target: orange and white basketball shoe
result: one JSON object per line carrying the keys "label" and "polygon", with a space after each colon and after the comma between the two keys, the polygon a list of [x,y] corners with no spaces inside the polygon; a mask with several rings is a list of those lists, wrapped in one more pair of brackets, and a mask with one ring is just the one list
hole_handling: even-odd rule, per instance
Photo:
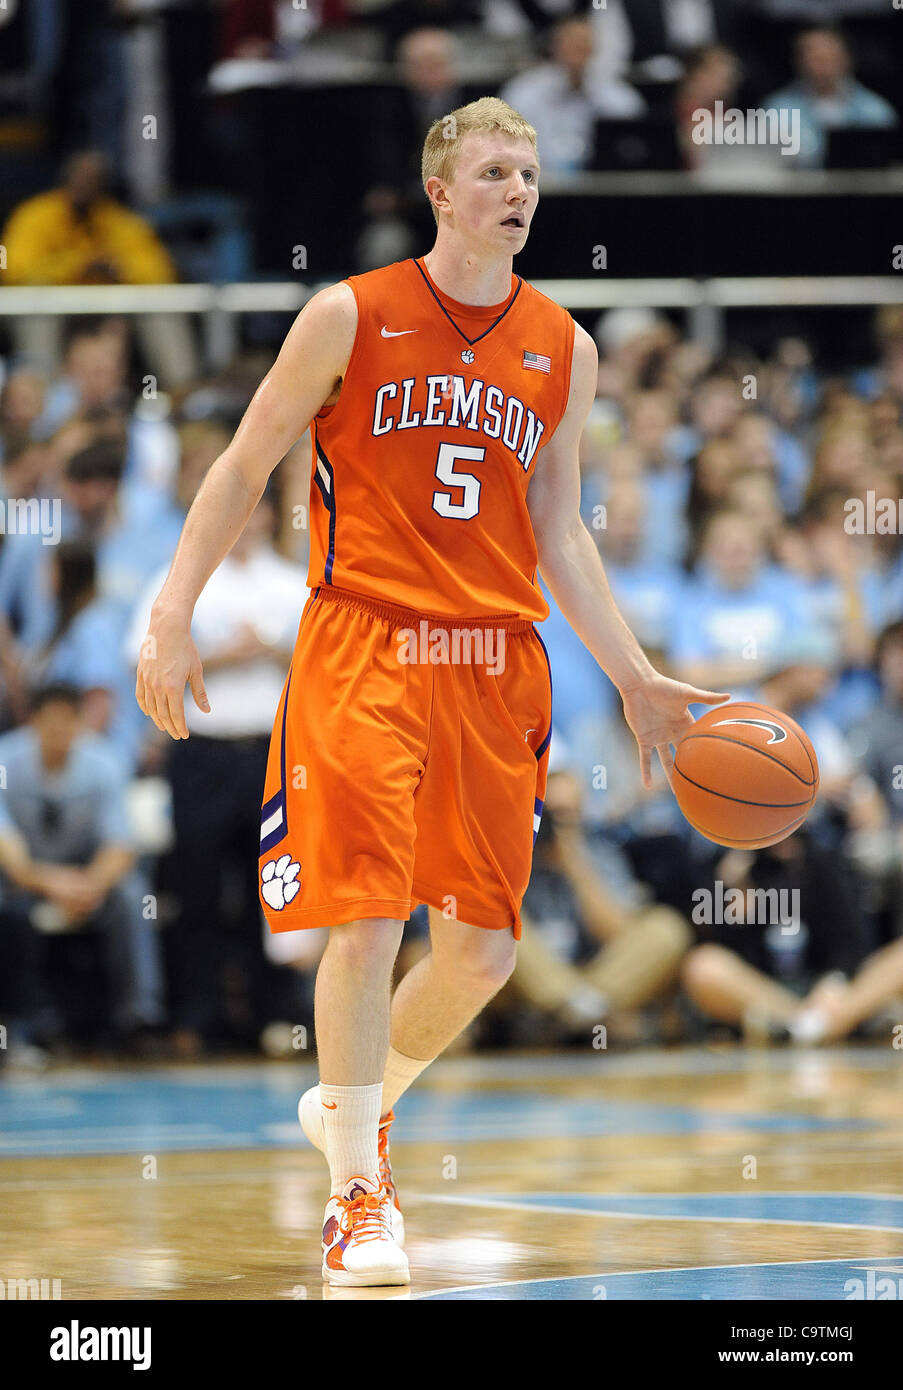
{"label": "orange and white basketball shoe", "polygon": [[[382,1183],[391,1200],[391,1215],[393,1235],[398,1246],[403,1248],[405,1240],[405,1227],[397,1190],[393,1180],[389,1157],[388,1132],[394,1120],[394,1112],[390,1111],[379,1125],[379,1172]],[[304,1134],[313,1145],[325,1154],[325,1139],[322,1121],[322,1109],[318,1086],[314,1086],[302,1095],[298,1105],[298,1117]]]}
{"label": "orange and white basketball shoe", "polygon": [[405,1226],[397,1190],[392,1174],[389,1151],[389,1130],[395,1118],[394,1111],[390,1110],[380,1122],[378,1136],[379,1175],[384,1191],[388,1197],[391,1205],[391,1217],[394,1236],[398,1245],[403,1247],[405,1238]]}
{"label": "orange and white basketball shoe", "polygon": [[340,1194],[333,1195],[326,1206],[322,1238],[322,1278],[330,1284],[359,1287],[409,1284],[410,1275],[407,1257],[395,1240],[392,1231],[390,1198],[385,1190],[363,1177],[354,1177],[348,1181]]}

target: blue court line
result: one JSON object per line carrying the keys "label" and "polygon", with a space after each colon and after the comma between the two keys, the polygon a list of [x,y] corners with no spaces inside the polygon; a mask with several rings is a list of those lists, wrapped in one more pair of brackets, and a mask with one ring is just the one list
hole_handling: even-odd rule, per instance
{"label": "blue court line", "polygon": [[434,1200],[455,1205],[524,1210],[614,1218],[745,1223],[828,1225],[837,1228],[895,1230],[903,1231],[903,1196],[894,1194],[806,1193],[765,1193],[759,1192],[664,1194],[536,1193],[507,1196],[479,1195],[467,1196],[437,1195]]}
{"label": "blue court line", "polygon": [[[894,1256],[703,1267],[612,1273],[464,1286],[417,1295],[421,1299],[456,1301],[491,1300],[566,1301],[629,1300],[660,1301],[683,1300],[783,1300],[853,1301],[903,1298],[903,1256]],[[745,1342],[744,1347],[763,1345],[758,1342]],[[850,1344],[839,1340],[837,1347],[846,1347]]]}
{"label": "blue court line", "polygon": [[[304,1083],[295,1069],[250,1067],[200,1076],[171,1071],[114,1072],[104,1076],[55,1075],[28,1082],[8,1082],[0,1088],[0,1155],[133,1152],[201,1149],[292,1147],[304,1143],[294,1113]],[[752,1112],[608,1099],[603,1092],[589,1100],[526,1090],[497,1093],[474,1091],[449,1092],[423,1088],[407,1095],[392,1137],[402,1141],[449,1142],[628,1135],[701,1135],[719,1133],[859,1133],[887,1128],[879,1119],[824,1117],[794,1111]]]}

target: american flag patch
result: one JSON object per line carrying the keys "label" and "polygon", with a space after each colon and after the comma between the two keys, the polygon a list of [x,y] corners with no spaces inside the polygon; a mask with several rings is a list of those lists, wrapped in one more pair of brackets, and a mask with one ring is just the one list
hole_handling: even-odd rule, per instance
{"label": "american flag patch", "polygon": [[524,350],[522,365],[524,369],[531,369],[540,371],[549,374],[551,366],[551,357]]}

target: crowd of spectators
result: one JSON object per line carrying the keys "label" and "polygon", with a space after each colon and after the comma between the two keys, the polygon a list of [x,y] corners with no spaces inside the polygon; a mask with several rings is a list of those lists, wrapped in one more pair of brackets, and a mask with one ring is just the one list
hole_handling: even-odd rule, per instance
{"label": "crowd of spectators", "polygon": [[[749,181],[760,168],[768,178],[821,167],[886,167],[903,155],[898,116],[899,27],[889,6],[875,3],[785,6],[786,19],[766,0],[607,0],[605,6],[582,0],[308,0],[30,0],[0,10],[0,220],[10,218],[3,241],[37,231],[33,253],[9,252],[8,283],[37,283],[47,273],[44,247],[65,237],[67,249],[49,274],[50,283],[145,282],[153,260],[160,279],[237,279],[288,268],[283,242],[314,199],[333,228],[355,219],[359,230],[347,249],[360,271],[407,254],[418,225],[418,153],[430,121],[477,95],[500,94],[537,128],[545,176],[566,180],[588,169],[672,169]],[[713,113],[721,108],[792,110],[800,126],[793,154],[770,138],[756,144],[697,142],[699,112]],[[59,172],[68,155],[89,149],[102,158],[109,196],[72,199],[76,171]],[[291,184],[291,218],[283,224],[286,184]],[[170,256],[153,241],[152,227],[168,241]],[[351,162],[353,179],[336,177]]]}
{"label": "crowd of spectators", "polygon": [[[594,326],[600,350],[598,393],[582,442],[582,511],[624,615],[662,671],[785,710],[811,735],[822,777],[814,813],[788,844],[751,854],[720,850],[688,827],[663,779],[648,793],[615,691],[554,605],[542,630],[553,668],[554,730],[548,796],[524,910],[524,942],[514,979],[479,1026],[476,1041],[523,1043],[582,1036],[602,1023],[615,1040],[690,1035],[716,1025],[757,1037],[824,1041],[885,1020],[903,992],[903,548],[903,311],[890,307],[875,315],[875,360],[826,376],[803,338],[778,340],[764,360],[740,348],[716,361],[654,310],[609,310]],[[223,449],[268,362],[253,357],[169,395],[131,389],[129,328],[119,319],[76,323],[55,377],[10,359],[0,397],[2,528],[0,550],[0,1017],[24,1059],[63,1049],[161,1050],[188,1057],[227,1047],[289,1048],[297,1021],[307,1019],[321,932],[266,936],[256,895],[258,813],[269,732],[305,598],[310,445],[302,439],[281,464],[245,532],[203,592],[193,620],[212,708],[204,714],[187,699],[190,740],[171,744],[136,708],[133,676],[150,611],[204,472]],[[695,912],[700,888],[797,888],[799,921],[724,926]],[[425,948],[424,909],[412,919],[407,959]]]}

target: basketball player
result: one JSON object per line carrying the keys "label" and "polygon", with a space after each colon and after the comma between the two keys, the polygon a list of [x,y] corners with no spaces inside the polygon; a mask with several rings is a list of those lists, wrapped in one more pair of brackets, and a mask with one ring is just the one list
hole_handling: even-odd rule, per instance
{"label": "basketball player", "polygon": [[[135,690],[141,708],[174,739],[187,737],[183,700],[186,681],[200,709],[208,708],[200,660],[189,630],[194,603],[257,505],[271,471],[309,425],[312,432],[310,592],[274,727],[264,792],[260,849],[261,901],[272,931],[331,928],[317,978],[315,1015],[320,1081],[298,1104],[303,1129],[328,1160],[332,1188],[323,1228],[323,1277],[331,1283],[358,1286],[408,1283],[401,1214],[389,1164],[388,1131],[399,1096],[502,986],[512,970],[545,784],[551,721],[551,671],[535,624],[549,614],[535,578],[538,564],[564,615],[618,688],[649,786],[653,748],[670,776],[671,747],[693,722],[687,704],[729,698],[666,679],[652,668],[614,605],[596,546],[579,518],[578,442],[597,386],[594,342],[564,310],[512,273],[512,258],[525,244],[538,199],[539,165],[533,128],[501,100],[484,97],[432,125],[423,152],[423,182],[438,228],[429,254],[346,280],[317,293],[300,313],[228,448],[213,465],[188,515],[170,573],[154,607]],[[418,901],[431,905],[431,951],[390,991],[403,925]]]}

